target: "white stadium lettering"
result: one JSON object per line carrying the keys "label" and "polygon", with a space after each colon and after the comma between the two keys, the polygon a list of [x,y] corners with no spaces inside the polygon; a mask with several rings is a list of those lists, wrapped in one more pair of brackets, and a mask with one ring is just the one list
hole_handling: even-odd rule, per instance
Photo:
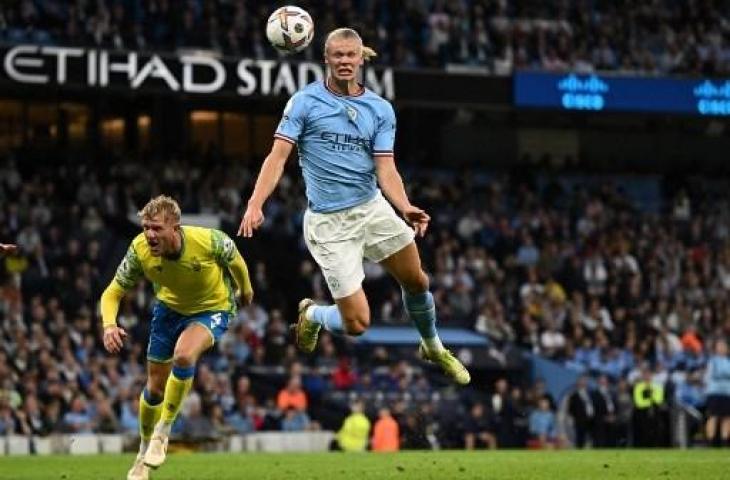
{"label": "white stadium lettering", "polygon": [[297,90],[297,86],[295,83],[293,75],[289,63],[282,63],[272,89],[272,93],[275,95],[281,94],[284,88],[289,95],[294,94]]}
{"label": "white stadium lettering", "polygon": [[[159,79],[167,89],[174,92],[181,91],[200,94],[224,93],[242,96],[261,95],[292,95],[310,83],[324,79],[325,71],[324,66],[311,62],[302,62],[295,64],[270,60],[241,59],[238,63],[225,58],[221,59],[205,54],[151,55],[134,52],[118,52],[70,47],[18,45],[5,51],[2,67],[9,80],[23,84],[49,84],[131,88],[135,90],[145,88],[160,88],[159,82],[150,82],[151,78]],[[380,70],[367,69],[364,76],[365,84],[377,94],[392,100],[395,95],[393,69],[388,68]],[[233,83],[229,84],[229,74]]]}
{"label": "white stadium lettering", "polygon": [[25,83],[44,84],[48,83],[48,75],[34,74],[19,71],[17,67],[34,68],[42,68],[44,63],[42,58],[27,57],[27,56],[20,57],[20,55],[27,54],[35,54],[38,50],[37,46],[22,45],[13,48],[6,54],[4,62],[4,68],[9,77],[14,80],[21,83]]}
{"label": "white stadium lettering", "polygon": [[132,81],[131,86],[134,89],[138,88],[148,77],[153,77],[162,79],[167,83],[171,90],[178,91],[180,88],[179,82],[174,77],[160,57],[154,54],[151,59],[144,65],[137,75]]}
{"label": "white stadium lettering", "polygon": [[107,86],[109,83],[109,77],[110,73],[126,73],[128,80],[132,80],[137,73],[138,58],[136,53],[134,52],[127,54],[127,62],[110,62],[109,57],[109,52],[105,51],[101,51],[99,57],[99,86]]}
{"label": "white stadium lettering", "polygon": [[[226,77],[226,72],[221,62],[214,58],[200,55],[183,55],[180,59],[183,64],[183,91],[197,93],[210,93],[218,91],[224,85]],[[215,74],[215,79],[208,83],[195,83],[193,76],[195,66],[202,67],[206,67],[212,69]]]}
{"label": "white stadium lettering", "polygon": [[48,55],[55,55],[57,60],[56,63],[57,79],[57,83],[62,85],[66,83],[67,71],[67,57],[83,57],[84,53],[84,50],[80,48],[64,48],[52,46],[48,46],[41,49],[41,53]]}

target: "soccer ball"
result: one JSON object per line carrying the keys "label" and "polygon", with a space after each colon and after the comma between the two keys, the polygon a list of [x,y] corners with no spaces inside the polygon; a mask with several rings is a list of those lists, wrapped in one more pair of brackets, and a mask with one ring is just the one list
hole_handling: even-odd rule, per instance
{"label": "soccer ball", "polygon": [[314,32],[314,25],[311,17],[304,9],[294,6],[285,6],[277,9],[270,16],[267,22],[266,31],[266,35],[269,41],[276,49],[285,53],[292,53],[301,51],[309,45],[313,38]]}

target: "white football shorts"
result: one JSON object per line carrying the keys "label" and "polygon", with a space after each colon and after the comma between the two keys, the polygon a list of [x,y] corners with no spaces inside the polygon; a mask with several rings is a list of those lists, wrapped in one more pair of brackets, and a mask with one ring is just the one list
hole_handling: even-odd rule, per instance
{"label": "white football shorts", "polygon": [[401,250],[413,241],[415,237],[414,231],[395,211],[379,191],[371,201],[334,213],[316,213],[309,210],[305,212],[303,225],[304,239],[311,254],[320,267],[333,297],[337,299],[349,296],[359,289],[364,278],[363,263],[364,258],[374,262],[380,262]]}

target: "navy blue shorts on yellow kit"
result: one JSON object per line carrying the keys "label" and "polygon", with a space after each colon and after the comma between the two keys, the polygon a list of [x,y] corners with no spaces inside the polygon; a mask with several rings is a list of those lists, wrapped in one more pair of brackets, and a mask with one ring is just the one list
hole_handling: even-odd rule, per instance
{"label": "navy blue shorts on yellow kit", "polygon": [[153,310],[151,325],[150,336],[147,353],[147,359],[154,362],[165,363],[172,362],[175,344],[182,333],[190,324],[198,323],[207,329],[215,343],[219,341],[220,337],[224,334],[228,327],[230,313],[226,311],[212,311],[202,312],[191,315],[183,315],[174,311],[161,302],[157,302]]}

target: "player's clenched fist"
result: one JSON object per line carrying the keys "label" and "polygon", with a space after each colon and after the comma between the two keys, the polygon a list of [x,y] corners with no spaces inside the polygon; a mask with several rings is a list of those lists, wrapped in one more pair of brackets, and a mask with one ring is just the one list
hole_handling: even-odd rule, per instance
{"label": "player's clenched fist", "polygon": [[116,326],[109,326],[104,328],[103,341],[105,349],[111,353],[118,353],[122,348],[125,337],[126,339],[127,334],[123,328]]}

